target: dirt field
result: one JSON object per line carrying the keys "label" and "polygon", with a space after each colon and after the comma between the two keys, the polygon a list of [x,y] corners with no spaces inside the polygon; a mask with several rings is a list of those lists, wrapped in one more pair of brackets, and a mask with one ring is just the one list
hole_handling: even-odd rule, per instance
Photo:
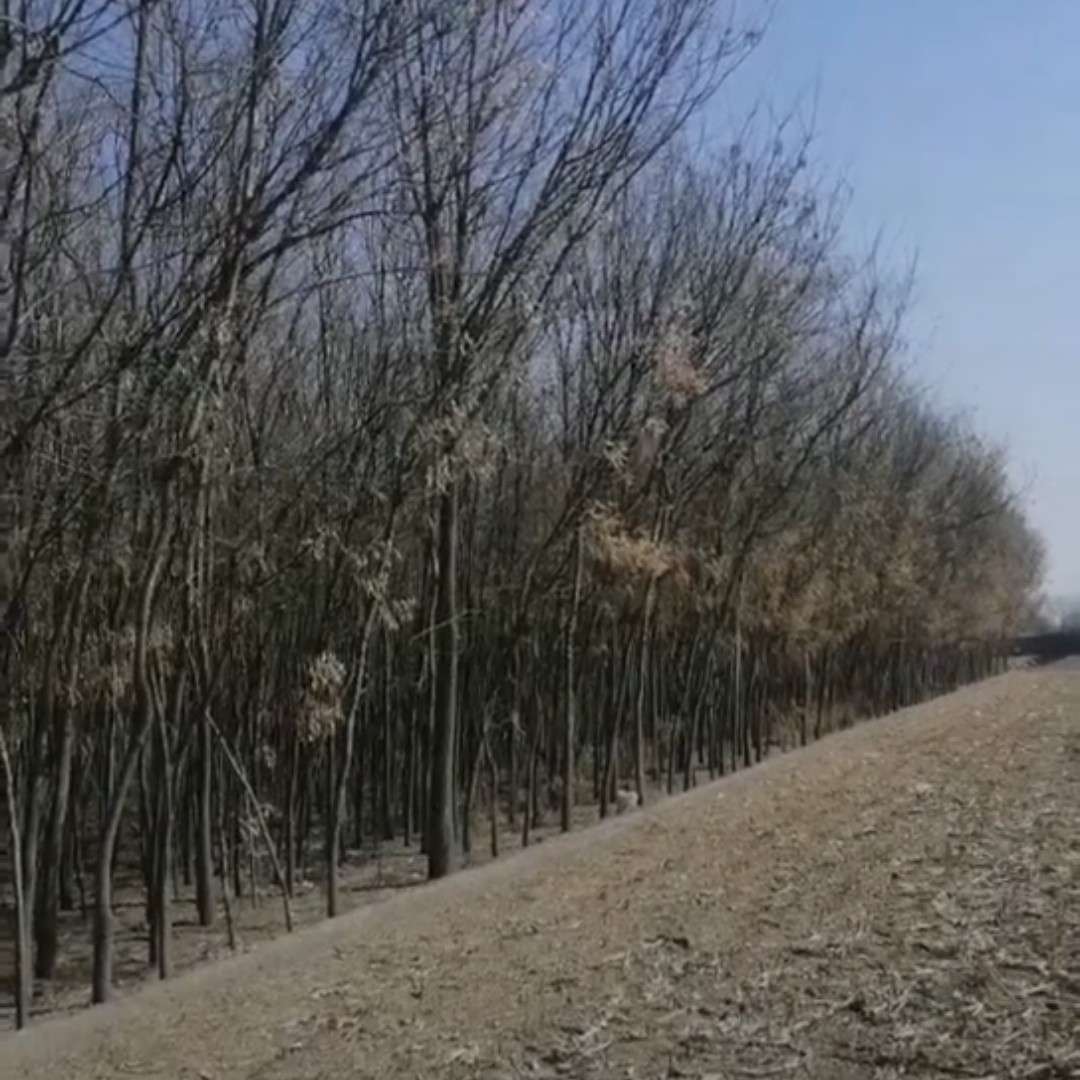
{"label": "dirt field", "polygon": [[131,995],[114,1005],[42,1022],[24,1034],[0,1036],[0,1077],[16,1077],[367,1078],[601,1077],[605,1078],[890,1077],[1080,1078],[1080,670],[1038,669],[1008,675],[831,738],[676,799],[389,900]]}
{"label": "dirt field", "polygon": [[[427,860],[415,843],[406,847],[400,838],[348,849],[346,861],[339,868],[339,903],[343,913],[381,902],[427,881]],[[114,986],[125,995],[157,980],[156,968],[148,963],[149,929],[146,920],[143,874],[136,860],[138,843],[130,840],[123,848],[114,885]],[[87,1009],[92,965],[91,912],[74,909],[60,914],[61,957],[53,980],[35,982],[32,1015],[37,1020]],[[205,929],[197,922],[194,884],[188,881],[173,893],[172,973],[176,975],[230,956],[228,926],[219,902],[216,925]],[[245,952],[284,936],[287,931],[278,887],[262,883],[253,895],[245,872],[245,894],[231,901],[231,913],[238,951]],[[14,1028],[14,920],[10,883],[2,877],[10,857],[1,839],[6,830],[0,830],[0,1036]],[[306,874],[302,872],[291,903],[294,927],[307,927],[324,920],[326,907],[321,848],[318,838],[309,846]],[[474,823],[474,850],[465,862],[472,868],[490,862],[490,823],[486,808],[477,812]],[[499,851],[502,856],[521,850],[520,812],[516,828],[499,812]],[[599,820],[598,807],[591,802],[591,784],[582,783],[582,804],[574,809],[575,828],[593,827]],[[558,810],[549,806],[541,821],[530,832],[530,845],[558,836]],[[256,850],[262,860],[260,882],[272,882],[272,872],[260,840]],[[649,792],[650,803],[668,796],[654,785]],[[708,769],[697,768],[697,784],[709,781]]]}

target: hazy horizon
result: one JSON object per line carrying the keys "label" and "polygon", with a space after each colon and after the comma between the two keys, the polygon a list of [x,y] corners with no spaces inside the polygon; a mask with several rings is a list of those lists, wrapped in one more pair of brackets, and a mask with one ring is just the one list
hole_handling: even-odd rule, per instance
{"label": "hazy horizon", "polygon": [[1029,518],[1047,542],[1047,593],[1052,596],[1080,595],[1080,499],[1077,462],[1080,373],[1075,362],[1071,315],[1078,279],[1073,260],[1080,233],[1080,107],[1080,67],[1074,57],[1080,37],[1080,5],[1054,0],[1025,5],[1007,0],[955,0],[947,5],[918,0],[903,4],[868,4],[859,0],[779,0],[763,43],[721,96],[709,119],[718,128],[759,99],[782,111],[799,102],[801,115],[814,114],[815,162],[850,183],[853,195],[846,231],[852,248],[866,250],[880,232],[886,254],[899,270],[912,255],[918,256],[915,306],[907,327],[913,370],[946,407],[968,413],[979,432],[1008,448],[1012,480],[1023,492]]}

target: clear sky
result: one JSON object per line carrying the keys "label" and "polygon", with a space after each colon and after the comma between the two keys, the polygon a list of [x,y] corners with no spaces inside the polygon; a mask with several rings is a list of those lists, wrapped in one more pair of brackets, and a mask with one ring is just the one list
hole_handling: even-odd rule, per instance
{"label": "clear sky", "polygon": [[777,0],[767,38],[716,105],[715,117],[736,113],[758,96],[782,112],[800,100],[815,117],[818,162],[849,180],[854,192],[848,228],[855,248],[864,248],[879,230],[898,264],[918,255],[916,304],[909,330],[916,373],[950,409],[968,410],[977,428],[1009,448],[1015,483],[1024,489],[1028,515],[1048,543],[1048,593],[1080,595],[1080,262],[1080,0]]}

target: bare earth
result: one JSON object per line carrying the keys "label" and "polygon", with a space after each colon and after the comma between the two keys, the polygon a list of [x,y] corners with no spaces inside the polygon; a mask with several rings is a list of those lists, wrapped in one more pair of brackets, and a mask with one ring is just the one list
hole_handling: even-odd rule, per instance
{"label": "bare earth", "polygon": [[0,1037],[0,1077],[141,1077],[268,1080],[307,1078],[574,1078],[909,1077],[1080,1078],[1080,669],[1022,670],[852,730],[664,803],[380,903],[129,995],[114,1005],[41,1022],[25,1033]]}

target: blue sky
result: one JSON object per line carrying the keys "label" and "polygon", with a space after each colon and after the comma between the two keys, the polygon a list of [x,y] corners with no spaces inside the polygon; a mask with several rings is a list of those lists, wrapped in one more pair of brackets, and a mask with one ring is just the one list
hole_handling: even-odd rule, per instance
{"label": "blue sky", "polygon": [[815,114],[818,163],[850,182],[854,193],[848,225],[852,246],[863,250],[880,230],[898,268],[913,254],[918,256],[916,306],[908,329],[916,375],[950,408],[968,411],[977,428],[1009,448],[1016,485],[1023,487],[1029,516],[1048,542],[1048,593],[1080,594],[1080,349],[1077,345],[1080,280],[1080,0],[776,0],[775,14],[763,44],[716,103],[713,118],[733,117],[759,97],[781,111],[800,101]]}

